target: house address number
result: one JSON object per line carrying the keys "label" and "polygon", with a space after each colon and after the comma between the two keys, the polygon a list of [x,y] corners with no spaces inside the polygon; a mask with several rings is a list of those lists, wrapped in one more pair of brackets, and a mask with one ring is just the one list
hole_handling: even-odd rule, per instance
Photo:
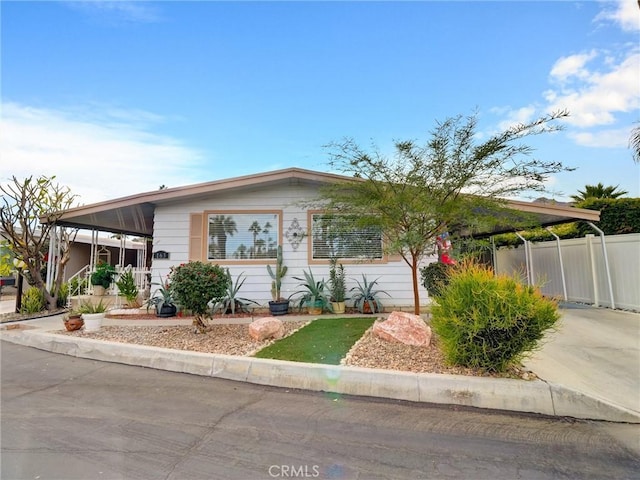
{"label": "house address number", "polygon": [[156,259],[168,259],[171,257],[170,256],[169,252],[161,250],[153,253],[153,258]]}

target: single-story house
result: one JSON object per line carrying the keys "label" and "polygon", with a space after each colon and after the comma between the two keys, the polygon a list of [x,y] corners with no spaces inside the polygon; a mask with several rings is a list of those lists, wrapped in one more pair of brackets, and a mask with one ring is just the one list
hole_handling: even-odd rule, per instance
{"label": "single-story house", "polygon": [[[284,263],[289,269],[281,287],[284,298],[294,293],[299,282],[293,277],[301,277],[305,269],[311,269],[316,277],[328,279],[329,257],[333,254],[338,256],[345,267],[348,291],[364,275],[370,280],[379,279],[379,287],[390,295],[384,303],[386,309],[413,307],[413,293],[409,266],[398,256],[391,256],[384,253],[380,234],[372,231],[354,231],[349,234],[342,229],[332,230],[331,221],[322,210],[308,205],[308,200],[315,198],[321,186],[330,182],[353,180],[345,176],[296,168],[280,170],[143,193],[69,209],[56,221],[56,225],[96,230],[152,239],[151,269],[153,281],[158,282],[169,274],[171,267],[193,260],[212,262],[229,269],[234,279],[243,272],[247,277],[239,295],[265,305],[270,299],[271,280],[265,266],[275,263],[277,246],[282,246]],[[543,224],[555,224],[582,219],[597,222],[600,212],[555,205],[512,202],[513,208],[537,214]],[[427,291],[420,291],[422,304],[428,304]],[[434,256],[425,258],[424,264],[437,260]]]}

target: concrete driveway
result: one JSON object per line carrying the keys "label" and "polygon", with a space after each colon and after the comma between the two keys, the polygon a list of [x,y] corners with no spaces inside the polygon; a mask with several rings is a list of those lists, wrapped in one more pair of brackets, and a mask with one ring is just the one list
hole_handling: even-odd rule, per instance
{"label": "concrete driveway", "polygon": [[636,313],[572,304],[562,304],[562,319],[558,330],[548,335],[542,348],[524,363],[543,380],[558,383],[593,397],[599,398],[636,412],[640,412],[640,314]]}

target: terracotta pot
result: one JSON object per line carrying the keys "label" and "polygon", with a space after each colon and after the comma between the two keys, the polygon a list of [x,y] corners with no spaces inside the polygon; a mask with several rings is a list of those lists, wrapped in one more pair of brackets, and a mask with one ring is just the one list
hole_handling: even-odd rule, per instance
{"label": "terracotta pot", "polygon": [[65,327],[67,331],[73,331],[78,330],[84,326],[84,322],[80,316],[73,316],[63,320],[64,322]]}
{"label": "terracotta pot", "polygon": [[372,310],[369,301],[364,301],[362,309],[364,314],[372,314],[378,311],[378,307],[376,302],[374,301],[370,302],[373,304],[374,310],[373,312]]}

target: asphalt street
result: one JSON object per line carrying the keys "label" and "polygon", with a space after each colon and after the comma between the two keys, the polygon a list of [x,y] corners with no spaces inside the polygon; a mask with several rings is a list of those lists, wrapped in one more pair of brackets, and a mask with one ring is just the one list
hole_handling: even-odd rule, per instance
{"label": "asphalt street", "polygon": [[1,476],[2,480],[42,479],[141,479],[145,480],[311,478],[352,479],[566,479],[640,478],[640,452],[637,448],[638,425],[618,424],[498,412],[288,390],[77,358],[1,342]]}

